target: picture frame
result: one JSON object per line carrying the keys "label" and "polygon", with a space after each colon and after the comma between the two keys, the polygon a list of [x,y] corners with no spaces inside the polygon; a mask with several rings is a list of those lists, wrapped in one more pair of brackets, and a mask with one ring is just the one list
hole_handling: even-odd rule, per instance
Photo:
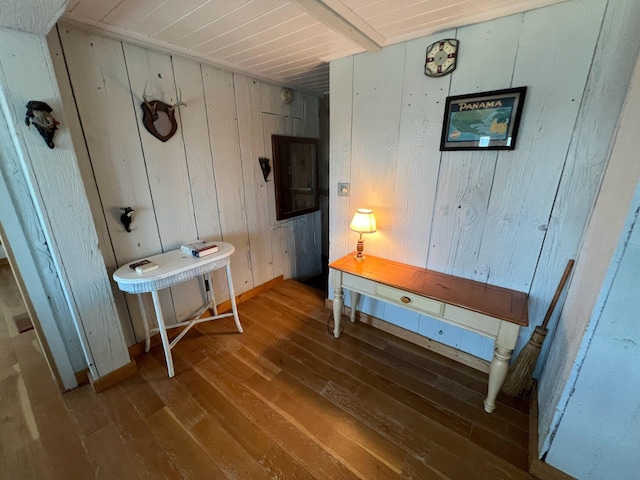
{"label": "picture frame", "polygon": [[515,148],[527,87],[513,88],[446,97],[440,151],[468,150],[511,150]]}

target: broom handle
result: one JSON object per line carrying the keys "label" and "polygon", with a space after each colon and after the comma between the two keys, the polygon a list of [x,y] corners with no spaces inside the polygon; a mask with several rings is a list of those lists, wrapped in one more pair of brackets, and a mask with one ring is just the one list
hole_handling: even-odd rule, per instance
{"label": "broom handle", "polygon": [[546,329],[548,323],[551,317],[561,293],[563,290],[570,273],[572,269],[574,264],[574,260],[572,259],[568,261],[568,262],[554,296],[541,326],[541,329]]}

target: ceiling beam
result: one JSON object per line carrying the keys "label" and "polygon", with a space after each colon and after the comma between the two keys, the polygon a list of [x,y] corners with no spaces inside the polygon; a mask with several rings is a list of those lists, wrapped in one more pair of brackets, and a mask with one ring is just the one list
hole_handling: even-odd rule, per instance
{"label": "ceiling beam", "polygon": [[298,5],[319,21],[336,32],[343,35],[369,51],[376,51],[381,49],[385,44],[387,40],[383,36],[343,3],[339,0],[294,0]]}

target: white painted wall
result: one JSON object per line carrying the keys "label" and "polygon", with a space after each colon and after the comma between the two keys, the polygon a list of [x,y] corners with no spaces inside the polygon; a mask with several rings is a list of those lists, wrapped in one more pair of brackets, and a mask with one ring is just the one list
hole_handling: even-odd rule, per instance
{"label": "white painted wall", "polygon": [[[187,59],[148,50],[62,24],[48,38],[64,103],[77,106],[69,124],[108,273],[131,260],[179,247],[181,243],[197,238],[225,240],[234,244],[237,250],[232,264],[235,293],[241,294],[282,274],[286,278],[309,276],[321,272],[320,212],[284,221],[276,221],[272,175],[265,183],[257,157],[271,157],[271,134],[318,137],[318,98],[296,92],[292,104],[284,105],[280,99],[280,88]],[[142,127],[140,104],[146,87],[148,97],[173,104],[180,92],[187,107],[181,107],[177,115],[179,126],[176,135],[163,144]],[[189,317],[201,304],[205,295],[195,279],[162,292],[161,299],[168,323]],[[144,337],[136,299],[120,293],[112,281],[112,287],[129,346]],[[119,219],[125,205],[134,208],[132,233],[126,232]],[[217,302],[229,297],[220,271],[214,277]]]}
{"label": "white painted wall", "polygon": [[609,268],[602,292],[577,357],[579,367],[575,367],[575,376],[567,385],[571,391],[546,457],[546,462],[580,479],[636,479],[640,470],[640,458],[638,451],[640,440],[640,352],[640,288],[637,271],[640,264],[640,228],[638,224],[640,208],[640,188],[638,188],[613,260]]}
{"label": "white painted wall", "polygon": [[[372,254],[530,293],[530,328],[521,330],[517,352],[526,343],[535,325],[540,325],[568,259],[576,257],[582,236],[606,163],[613,133],[640,44],[637,28],[640,5],[636,2],[616,2],[604,0],[572,0],[558,5],[458,29],[331,62],[331,85],[330,260],[334,260],[353,250],[358,236],[347,229],[351,217],[358,206],[375,209],[379,232],[365,237],[365,250]],[[444,102],[448,95],[513,87],[529,87],[515,151],[439,152]],[[366,299],[362,307],[366,312],[488,360],[492,354],[492,341],[424,316],[404,312]],[[455,37],[461,42],[458,67],[452,75],[435,79],[422,74],[426,46],[440,38]],[[351,197],[337,197],[337,182],[351,182]]]}
{"label": "white painted wall", "polygon": [[[60,308],[54,318],[37,316],[41,322],[55,322],[66,343],[71,361],[80,356],[83,360],[78,370],[88,367],[93,377],[98,378],[128,363],[129,358],[99,247],[85,192],[81,180],[64,110],[45,38],[41,36],[0,28],[0,103],[4,126],[1,140],[3,152],[3,173],[6,183],[13,188],[10,208],[15,212],[23,202],[30,208],[21,212],[20,226],[31,233],[28,240],[37,240],[32,246],[14,242],[15,230],[7,230],[8,241],[18,252],[16,256],[18,268],[22,271],[25,262],[23,254],[38,256],[37,274],[50,277],[54,292],[62,291],[66,305]],[[60,126],[54,139],[55,149],[50,149],[33,127],[29,129],[25,123],[26,105],[29,100],[40,100],[49,103]],[[15,194],[26,194],[26,198]]]}
{"label": "white painted wall", "polygon": [[636,368],[640,359],[640,335],[637,325],[640,284],[637,277],[639,254],[637,218],[640,207],[640,163],[637,127],[640,123],[640,62],[637,62],[620,121],[610,160],[576,266],[575,276],[550,353],[546,372],[539,386],[540,393],[548,401],[540,405],[539,436],[541,440],[541,454],[546,455],[547,462],[580,478],[636,478],[640,465],[638,454],[640,419],[639,377]]}

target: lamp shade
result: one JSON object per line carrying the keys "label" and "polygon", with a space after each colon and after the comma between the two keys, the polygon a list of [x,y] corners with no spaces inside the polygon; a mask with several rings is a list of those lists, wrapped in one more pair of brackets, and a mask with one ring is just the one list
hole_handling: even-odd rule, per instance
{"label": "lamp shade", "polygon": [[372,233],[377,231],[376,224],[374,215],[373,210],[361,208],[356,210],[356,212],[350,225],[350,229],[355,232],[362,233]]}

